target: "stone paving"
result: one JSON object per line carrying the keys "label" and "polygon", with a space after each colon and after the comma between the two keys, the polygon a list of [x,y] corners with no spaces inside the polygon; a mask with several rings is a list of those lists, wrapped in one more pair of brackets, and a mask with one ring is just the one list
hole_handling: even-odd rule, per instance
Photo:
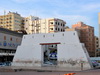
{"label": "stone paving", "polygon": [[28,70],[24,71],[26,70],[22,71],[24,70],[20,71],[19,70],[17,71],[10,69],[5,69],[1,67],[0,68],[1,69],[3,70],[1,72],[0,70],[0,75],[63,75],[69,73],[77,73],[74,75],[100,75],[100,69],[89,70],[85,71],[77,71],[73,72],[75,71],[71,72],[66,72],[68,71],[64,72],[52,72],[48,71],[50,72],[44,71],[26,71]]}
{"label": "stone paving", "polygon": [[[0,75],[63,75],[67,73],[72,73],[70,72],[45,72],[31,71],[19,71],[17,72],[0,72]],[[93,70],[87,71],[75,72],[73,73],[77,73],[74,75],[100,75],[100,69],[98,70]]]}

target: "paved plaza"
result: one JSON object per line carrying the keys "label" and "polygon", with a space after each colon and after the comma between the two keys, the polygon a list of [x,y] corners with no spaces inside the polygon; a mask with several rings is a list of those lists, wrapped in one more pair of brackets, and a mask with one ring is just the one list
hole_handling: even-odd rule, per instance
{"label": "paved plaza", "polygon": [[69,73],[77,73],[74,75],[100,75],[100,69],[95,69],[93,70],[84,71],[72,72],[51,72],[37,71],[21,71],[13,72],[15,71],[7,72],[0,72],[0,75],[63,75]]}

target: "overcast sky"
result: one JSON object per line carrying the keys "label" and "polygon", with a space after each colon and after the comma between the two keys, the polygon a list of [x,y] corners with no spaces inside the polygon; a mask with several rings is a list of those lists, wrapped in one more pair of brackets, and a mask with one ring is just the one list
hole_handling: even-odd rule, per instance
{"label": "overcast sky", "polygon": [[5,9],[7,14],[9,11],[14,12],[19,12],[17,13],[21,14],[21,16],[25,17],[30,15],[37,16],[41,18],[51,18],[51,17],[55,18],[59,18],[65,21],[66,21],[67,24],[65,25],[71,27],[71,25],[76,23],[80,21],[84,22],[86,24],[94,27],[95,29],[95,35],[98,36],[98,14],[100,11],[100,0],[0,0],[0,15],[3,15],[4,13],[4,11]]}

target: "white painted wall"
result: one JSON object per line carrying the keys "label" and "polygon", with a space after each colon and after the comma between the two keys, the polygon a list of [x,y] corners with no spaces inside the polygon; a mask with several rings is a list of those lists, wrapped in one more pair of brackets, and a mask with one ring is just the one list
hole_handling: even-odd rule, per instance
{"label": "white painted wall", "polygon": [[41,46],[40,43],[57,43],[59,42],[62,43],[57,45],[58,59],[58,66],[57,64],[56,69],[63,70],[79,70],[77,71],[81,70],[81,64],[83,61],[83,68],[84,70],[91,69],[91,66],[89,62],[89,57],[87,51],[84,50],[82,46],[83,46],[82,43],[80,43],[78,36],[76,31],[70,31],[66,32],[53,33],[45,34],[38,34],[24,35],[23,38],[21,45],[17,48],[17,51],[14,57],[12,66],[18,66],[22,67],[20,66],[35,67],[33,66],[43,68],[41,64],[42,64],[43,57],[42,52],[43,54],[42,50],[43,51]]}

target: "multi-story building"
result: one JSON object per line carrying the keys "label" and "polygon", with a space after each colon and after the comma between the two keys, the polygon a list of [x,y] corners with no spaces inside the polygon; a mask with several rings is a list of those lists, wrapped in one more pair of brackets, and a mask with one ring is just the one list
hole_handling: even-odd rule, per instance
{"label": "multi-story building", "polygon": [[88,52],[91,57],[94,56],[95,56],[95,45],[94,32],[94,27],[87,25],[82,22],[78,22],[77,24],[72,25],[72,28],[75,28],[80,30],[80,37],[79,37],[81,42],[84,43]]}
{"label": "multi-story building", "polygon": [[100,47],[100,13],[98,13],[98,17],[99,29],[99,49]]}
{"label": "multi-story building", "polygon": [[24,22],[25,24],[24,29],[24,31],[25,29],[28,34],[37,33],[49,33],[60,32],[64,32],[65,30],[65,26],[66,22],[60,19],[55,18],[41,19],[37,18],[39,17],[35,17],[29,16],[31,17],[26,18]]}
{"label": "multi-story building", "polygon": [[33,16],[25,17],[21,17],[21,15],[16,12],[17,13],[13,12],[9,12],[8,14],[2,15],[0,17],[0,27],[8,29],[14,31],[21,32],[25,32],[26,30],[27,34],[38,33],[50,33],[57,32],[61,32],[65,31],[65,26],[66,22],[62,21],[64,20],[54,18],[42,19],[41,19],[38,17]]}
{"label": "multi-story building", "polygon": [[8,30],[9,29],[0,28],[0,62],[12,61],[13,58],[16,51],[17,46],[20,45],[22,38],[23,34],[12,31]]}
{"label": "multi-story building", "polygon": [[[28,33],[26,34],[31,34],[35,31],[33,31],[34,29],[33,28],[34,24],[33,26],[33,21],[36,20],[37,20],[38,22],[39,18],[34,16],[31,16],[24,18],[24,30]],[[35,27],[36,29],[36,26]]]}
{"label": "multi-story building", "polygon": [[10,13],[0,16],[0,27],[5,28],[10,30],[15,31],[23,30],[22,18],[23,19],[20,15],[21,14],[19,14],[16,12],[17,13],[13,12],[8,12]]}
{"label": "multi-story building", "polygon": [[97,51],[96,56],[100,56],[100,11],[98,14],[98,18],[99,30],[99,38],[98,36],[99,44],[99,49]]}
{"label": "multi-story building", "polygon": [[95,56],[98,56],[96,57],[100,56],[100,52],[99,45],[99,39],[96,35],[95,38]]}

